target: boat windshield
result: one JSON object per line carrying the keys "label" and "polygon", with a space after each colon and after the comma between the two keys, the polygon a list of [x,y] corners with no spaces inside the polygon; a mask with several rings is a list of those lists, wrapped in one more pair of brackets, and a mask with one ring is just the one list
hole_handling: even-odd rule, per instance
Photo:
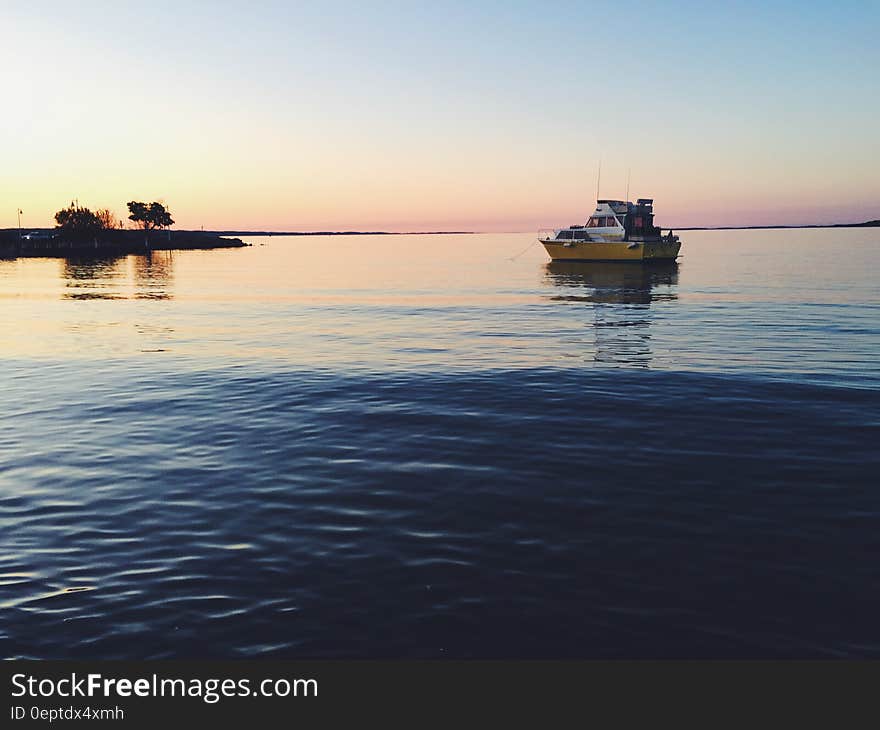
{"label": "boat windshield", "polygon": [[617,225],[617,219],[613,216],[591,216],[586,226],[592,228],[601,227],[613,227]]}

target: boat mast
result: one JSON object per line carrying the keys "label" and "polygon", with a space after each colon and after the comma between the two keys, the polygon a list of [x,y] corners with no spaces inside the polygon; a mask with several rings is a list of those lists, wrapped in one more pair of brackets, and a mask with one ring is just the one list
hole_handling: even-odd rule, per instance
{"label": "boat mast", "polygon": [[600,194],[601,169],[601,159],[599,162],[597,178],[597,187],[596,200],[598,201]]}

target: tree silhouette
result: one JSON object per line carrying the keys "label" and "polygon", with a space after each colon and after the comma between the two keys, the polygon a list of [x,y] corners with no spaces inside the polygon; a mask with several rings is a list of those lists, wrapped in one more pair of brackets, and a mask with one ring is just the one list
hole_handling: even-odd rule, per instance
{"label": "tree silhouette", "polygon": [[123,227],[122,221],[118,220],[113,213],[113,212],[106,208],[95,211],[95,214],[103,229],[108,230],[118,229]]}
{"label": "tree silhouette", "polygon": [[100,217],[87,208],[79,206],[76,202],[71,202],[70,206],[57,212],[54,217],[63,237],[69,240],[82,241],[93,239],[104,229],[104,225]]}
{"label": "tree silhouette", "polygon": [[130,214],[128,217],[139,227],[146,231],[158,228],[164,228],[173,225],[174,221],[165,206],[158,202],[153,202],[149,204],[137,201],[130,201],[127,205]]}

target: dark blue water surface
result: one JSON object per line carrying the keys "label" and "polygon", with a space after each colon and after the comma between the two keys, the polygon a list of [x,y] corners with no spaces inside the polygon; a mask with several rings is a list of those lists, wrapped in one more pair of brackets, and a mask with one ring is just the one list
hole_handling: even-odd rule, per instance
{"label": "dark blue water surface", "polygon": [[[452,237],[437,251],[408,253],[406,239],[350,242],[344,258],[327,243],[276,240],[253,249],[95,262],[35,260],[0,263],[0,306],[7,314],[0,367],[0,644],[3,656],[51,658],[274,657],[880,657],[880,538],[878,342],[880,304],[869,266],[878,263],[873,240],[825,230],[798,240],[796,232],[695,234],[680,266],[657,269],[547,266],[538,249],[510,262],[529,237]],[[853,256],[823,269],[821,253],[834,246]]]}

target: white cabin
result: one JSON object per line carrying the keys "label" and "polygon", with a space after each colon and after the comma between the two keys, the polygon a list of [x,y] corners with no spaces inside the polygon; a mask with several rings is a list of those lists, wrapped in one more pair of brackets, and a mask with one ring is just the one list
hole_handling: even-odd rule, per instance
{"label": "white cabin", "polygon": [[622,201],[604,201],[598,201],[594,211],[585,224],[572,226],[566,229],[555,230],[554,240],[598,240],[610,241],[623,240],[625,234],[624,219],[627,212],[627,203]]}

